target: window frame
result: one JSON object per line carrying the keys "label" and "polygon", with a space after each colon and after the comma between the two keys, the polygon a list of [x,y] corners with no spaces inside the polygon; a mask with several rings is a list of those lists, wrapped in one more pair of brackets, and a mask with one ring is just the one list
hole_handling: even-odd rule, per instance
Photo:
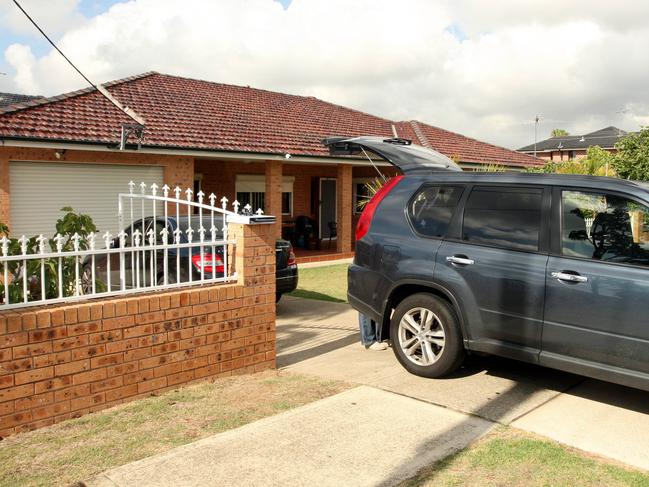
{"label": "window frame", "polygon": [[[238,199],[237,194],[242,193],[247,194],[250,201],[253,201],[253,194],[265,194],[265,174],[259,174],[237,173],[235,176],[235,199]],[[290,211],[287,213],[281,212],[281,216],[287,216],[292,217],[294,212],[294,201],[295,193],[294,189],[295,185],[295,176],[286,175],[282,175],[282,190],[280,194],[280,203],[283,204],[283,194],[288,192],[290,201]],[[260,191],[247,190],[245,191],[238,191],[246,186],[259,186]],[[290,185],[290,191],[282,191],[286,185]],[[266,204],[264,195],[264,205]],[[255,207],[252,211],[256,211]],[[241,188],[238,185],[241,184]],[[260,209],[265,210],[265,208]]]}
{"label": "window frame", "polygon": [[649,271],[649,266],[642,266],[619,262],[615,262],[571,255],[564,255],[562,252],[562,246],[563,208],[563,202],[562,195],[563,191],[612,195],[627,199],[633,202],[643,205],[649,209],[649,202],[636,195],[616,190],[596,188],[565,185],[552,187],[552,227],[551,231],[552,235],[550,255],[554,257],[565,259],[571,259],[583,262],[589,262],[596,264],[620,266]]}
{"label": "window frame", "polygon": [[[408,200],[406,207],[404,209],[405,217],[413,233],[419,237],[428,239],[439,240],[450,240],[449,236],[452,235],[458,213],[462,213],[458,210],[462,208],[466,199],[467,187],[471,186],[461,182],[446,182],[428,182],[420,185]],[[418,231],[415,226],[410,215],[410,207],[414,200],[420,193],[428,188],[435,187],[443,187],[441,186],[452,187],[457,187],[461,189],[460,195],[450,218],[445,235],[440,237],[424,234]]]}
{"label": "window frame", "polygon": [[[456,211],[453,219],[449,228],[449,233],[454,232],[453,237],[444,239],[449,240],[467,245],[471,245],[508,251],[548,255],[550,251],[551,223],[552,192],[550,186],[543,184],[526,184],[502,183],[495,181],[468,185],[457,207],[462,211]],[[484,188],[505,188],[514,192],[520,192],[531,189],[541,190],[541,219],[539,233],[539,244],[537,250],[530,250],[507,247],[480,242],[475,242],[464,240],[463,236],[464,218],[466,208],[466,204],[472,193],[477,189],[482,189]]]}
{"label": "window frame", "polygon": [[281,194],[281,201],[282,209],[283,211],[283,202],[284,194],[288,194],[289,196],[289,210],[288,212],[284,212],[282,211],[282,216],[293,216],[294,200],[294,193],[293,191],[289,192],[283,191]]}

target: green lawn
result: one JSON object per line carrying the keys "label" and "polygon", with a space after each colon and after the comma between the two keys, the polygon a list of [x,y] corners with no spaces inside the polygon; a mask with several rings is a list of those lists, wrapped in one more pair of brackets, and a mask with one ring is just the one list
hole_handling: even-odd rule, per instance
{"label": "green lawn", "polygon": [[402,483],[399,487],[474,486],[564,486],[568,487],[591,486],[649,486],[649,475],[561,445],[512,428],[502,427],[484,438],[476,444],[421,471],[417,476]]}
{"label": "green lawn", "polygon": [[338,393],[351,387],[344,383],[274,371],[220,379],[188,386],[164,394],[135,401],[35,431],[12,436],[0,441],[0,486],[68,486],[77,481],[85,480],[105,470],[156,454],[187,443]]}
{"label": "green lawn", "polygon": [[321,300],[333,302],[347,302],[347,270],[350,264],[337,264],[322,267],[306,268],[299,268],[299,277],[298,288],[289,295],[304,298]]}

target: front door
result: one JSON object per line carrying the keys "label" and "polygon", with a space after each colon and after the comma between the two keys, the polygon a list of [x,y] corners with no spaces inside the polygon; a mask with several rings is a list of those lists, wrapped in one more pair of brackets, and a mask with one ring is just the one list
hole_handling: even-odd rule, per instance
{"label": "front door", "polygon": [[320,201],[319,222],[320,238],[323,239],[335,238],[335,235],[332,235],[332,227],[337,223],[337,213],[336,204],[337,200],[336,195],[336,179],[322,178],[320,181]]}
{"label": "front door", "polygon": [[649,378],[649,316],[646,311],[649,292],[649,210],[646,205],[624,196],[596,191],[565,190],[556,192],[554,202],[561,207],[561,223],[557,225],[559,238],[557,255],[550,258],[548,262],[544,328],[540,360],[542,364],[607,379],[610,373],[634,386],[637,377]]}

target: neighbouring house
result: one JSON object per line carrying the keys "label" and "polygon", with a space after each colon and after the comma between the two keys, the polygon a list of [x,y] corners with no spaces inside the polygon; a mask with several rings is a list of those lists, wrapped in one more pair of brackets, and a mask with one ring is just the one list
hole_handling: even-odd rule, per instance
{"label": "neighbouring house", "polygon": [[20,94],[6,93],[0,92],[0,109],[7,107],[11,105],[20,104],[34,100],[41,99],[44,97],[38,96]]}
{"label": "neighbouring house", "polygon": [[584,157],[589,147],[594,146],[598,146],[607,151],[613,153],[617,151],[615,144],[628,133],[614,126],[611,126],[589,133],[582,135],[573,135],[552,137],[518,149],[518,152],[536,156],[547,161],[560,161],[574,159]]}
{"label": "neighbouring house", "polygon": [[[454,158],[464,169],[473,170],[494,163],[516,171],[542,164],[537,158],[479,141],[417,121],[393,121],[309,97],[291,95],[247,87],[222,84],[151,72],[104,84],[114,97],[145,120],[145,130],[139,146],[132,136],[124,150],[118,150],[122,133],[133,121],[94,88],[0,108],[0,220],[8,224],[13,235],[54,232],[53,224],[64,205],[92,215],[100,231],[116,231],[116,194],[126,191],[129,180],[200,190],[263,208],[266,213],[279,216],[274,231],[277,236],[294,237],[297,217],[305,216],[314,220],[316,236],[324,242],[320,253],[334,253],[339,257],[352,255],[353,247],[353,227],[359,215],[357,200],[363,196],[364,183],[376,176],[376,169],[365,159],[330,156],[320,140],[331,135],[371,135],[407,138]],[[378,161],[385,174],[395,174],[390,166]]]}

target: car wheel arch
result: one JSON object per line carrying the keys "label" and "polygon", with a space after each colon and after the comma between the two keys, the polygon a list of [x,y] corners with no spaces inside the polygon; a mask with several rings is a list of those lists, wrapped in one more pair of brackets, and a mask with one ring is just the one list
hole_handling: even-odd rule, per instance
{"label": "car wheel arch", "polygon": [[450,291],[442,286],[430,282],[414,279],[407,279],[394,283],[389,292],[383,308],[383,319],[381,332],[381,336],[387,338],[389,335],[389,331],[391,316],[393,311],[402,300],[411,295],[418,293],[428,293],[439,297],[450,303],[456,314],[465,343],[471,337],[462,312],[460,304]]}

